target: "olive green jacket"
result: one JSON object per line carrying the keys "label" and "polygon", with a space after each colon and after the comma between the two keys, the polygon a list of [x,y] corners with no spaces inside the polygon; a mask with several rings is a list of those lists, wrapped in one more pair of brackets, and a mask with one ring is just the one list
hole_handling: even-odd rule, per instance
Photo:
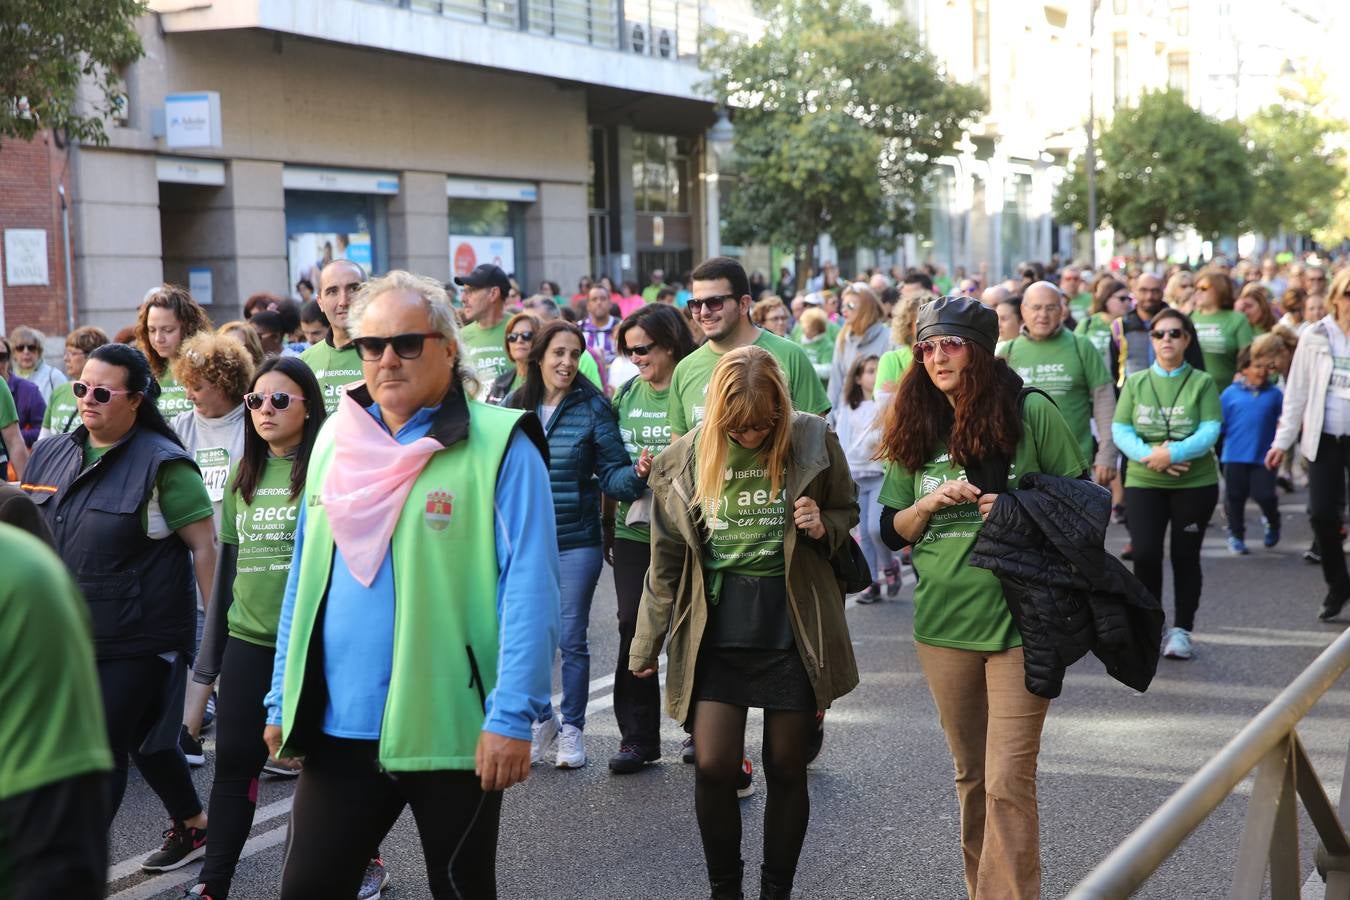
{"label": "olive green jacket", "polygon": [[[839,441],[820,416],[793,413],[790,457],[785,484],[789,517],[796,500],[806,495],[818,503],[826,533],[819,541],[798,534],[790,519],[784,533],[784,556],[791,629],[821,710],[858,685],[858,674],[844,612],[843,592],[830,563],[831,556],[849,540],[849,532],[859,521],[855,485]],[[670,445],[656,460],[648,483],[653,493],[651,555],[629,659],[629,669],[635,672],[654,667],[664,642],[667,652],[666,704],[670,716],[682,723],[689,717],[698,653],[708,619],[703,563],[703,538],[692,500],[695,490],[694,450],[702,425]]]}

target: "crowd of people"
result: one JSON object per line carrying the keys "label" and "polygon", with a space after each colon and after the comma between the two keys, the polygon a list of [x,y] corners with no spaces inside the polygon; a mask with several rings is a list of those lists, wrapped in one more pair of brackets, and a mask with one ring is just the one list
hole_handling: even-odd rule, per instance
{"label": "crowd of people", "polygon": [[[744,742],[749,708],[765,710],[761,764],[766,796],[760,898],[790,897],[810,817],[807,768],[823,746],[827,708],[859,684],[843,597],[880,603],[914,582],[914,645],[954,761],[966,884],[971,897],[1038,897],[1040,878],[1035,762],[1052,697],[1037,652],[1046,624],[1017,609],[1008,580],[979,561],[984,541],[1008,531],[1007,493],[1079,491],[1128,530],[1140,615],[1161,617],[1164,559],[1170,559],[1174,601],[1168,628],[1135,653],[1149,677],[1161,657],[1191,659],[1203,586],[1200,550],[1222,494],[1229,551],[1247,556],[1246,500],[1257,504],[1265,548],[1281,540],[1277,493],[1307,484],[1314,543],[1304,556],[1321,566],[1327,589],[1317,617],[1335,619],[1350,596],[1342,544],[1350,457],[1350,268],[1316,262],[1109,268],[1028,264],[1006,283],[928,268],[841,279],[833,265],[797,285],[785,270],[774,287],[730,258],[711,258],[672,286],[658,270],[641,293],[583,277],[570,299],[551,281],[529,296],[497,265],[483,265],[447,284],[398,270],[373,279],[354,261],[329,261],[304,304],[262,293],[219,328],[183,287],[153,287],[122,334],[81,326],[65,338],[64,374],[48,363],[45,335],[23,326],[0,338],[0,442],[16,487],[0,485],[0,659],[0,818],[8,827],[15,898],[103,896],[107,837],[134,761],[171,821],[146,871],[167,871],[206,858],[188,897],[226,898],[253,819],[261,773],[298,778],[280,895],[376,897],[390,877],[378,847],[405,807],[413,810],[435,897],[493,897],[502,794],[536,766],[585,767],[591,601],[608,562],[618,606],[613,708],[621,736],[607,767],[621,777],[661,759],[661,703],[681,731],[712,898],[744,896],[740,798],[756,789]],[[189,775],[216,729],[214,780],[205,806]],[[561,703],[551,704],[552,669],[561,655]]]}

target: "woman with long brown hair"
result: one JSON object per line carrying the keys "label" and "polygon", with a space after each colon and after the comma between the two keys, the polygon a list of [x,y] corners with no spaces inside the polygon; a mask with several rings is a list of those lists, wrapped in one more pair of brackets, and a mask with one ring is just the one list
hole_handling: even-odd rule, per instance
{"label": "woman with long brown hair", "polygon": [[883,539],[896,551],[909,544],[919,581],[914,594],[914,640],[955,764],[967,890],[971,898],[1033,898],[1039,896],[1040,876],[1036,767],[1042,728],[1049,701],[1026,690],[1021,637],[1009,611],[997,576],[969,564],[969,557],[998,492],[1014,489],[1029,471],[1077,478],[1087,469],[1076,439],[1051,400],[1037,392],[1022,396],[1022,381],[994,352],[998,330],[995,312],[969,297],[944,297],[920,308],[913,361],[888,412],[879,454],[889,463],[881,494]]}
{"label": "woman with long brown hair", "polygon": [[148,293],[140,306],[135,327],[137,346],[143,351],[160,386],[160,390],[156,405],[166,420],[172,420],[177,414],[193,409],[185,387],[177,382],[170,367],[184,341],[201,331],[211,330],[212,324],[206,312],[184,288],[166,283]]}
{"label": "woman with long brown hair", "polygon": [[668,645],[667,709],[671,716],[693,730],[695,754],[695,807],[714,898],[742,898],[741,817],[738,802],[748,707],[764,708],[763,758],[767,787],[760,898],[789,898],[809,818],[807,772],[817,713],[857,685],[857,673],[840,593],[830,561],[859,519],[848,465],[838,440],[819,416],[793,412],[787,382],[775,358],[765,349],[752,345],[727,352],[712,371],[704,420],[660,455],[652,473],[651,558],[628,665],[639,678],[654,677],[662,644]]}

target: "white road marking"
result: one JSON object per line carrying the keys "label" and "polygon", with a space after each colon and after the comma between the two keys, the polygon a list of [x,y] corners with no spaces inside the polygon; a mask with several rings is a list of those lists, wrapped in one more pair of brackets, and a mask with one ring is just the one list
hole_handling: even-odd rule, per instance
{"label": "white road marking", "polygon": [[[109,896],[108,900],[146,900],[160,893],[195,883],[202,866],[200,860],[181,869],[154,876]],[[284,842],[289,825],[282,825],[276,828],[262,833],[248,840],[245,844],[240,856],[242,860]],[[289,810],[289,799],[286,803]]]}

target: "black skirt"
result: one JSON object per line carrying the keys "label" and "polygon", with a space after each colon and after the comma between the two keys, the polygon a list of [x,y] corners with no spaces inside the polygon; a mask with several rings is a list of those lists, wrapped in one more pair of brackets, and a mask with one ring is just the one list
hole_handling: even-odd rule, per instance
{"label": "black skirt", "polygon": [[799,653],[796,649],[777,650],[705,647],[700,651],[696,669],[693,701],[706,700],[770,710],[815,711],[817,706],[816,696]]}

